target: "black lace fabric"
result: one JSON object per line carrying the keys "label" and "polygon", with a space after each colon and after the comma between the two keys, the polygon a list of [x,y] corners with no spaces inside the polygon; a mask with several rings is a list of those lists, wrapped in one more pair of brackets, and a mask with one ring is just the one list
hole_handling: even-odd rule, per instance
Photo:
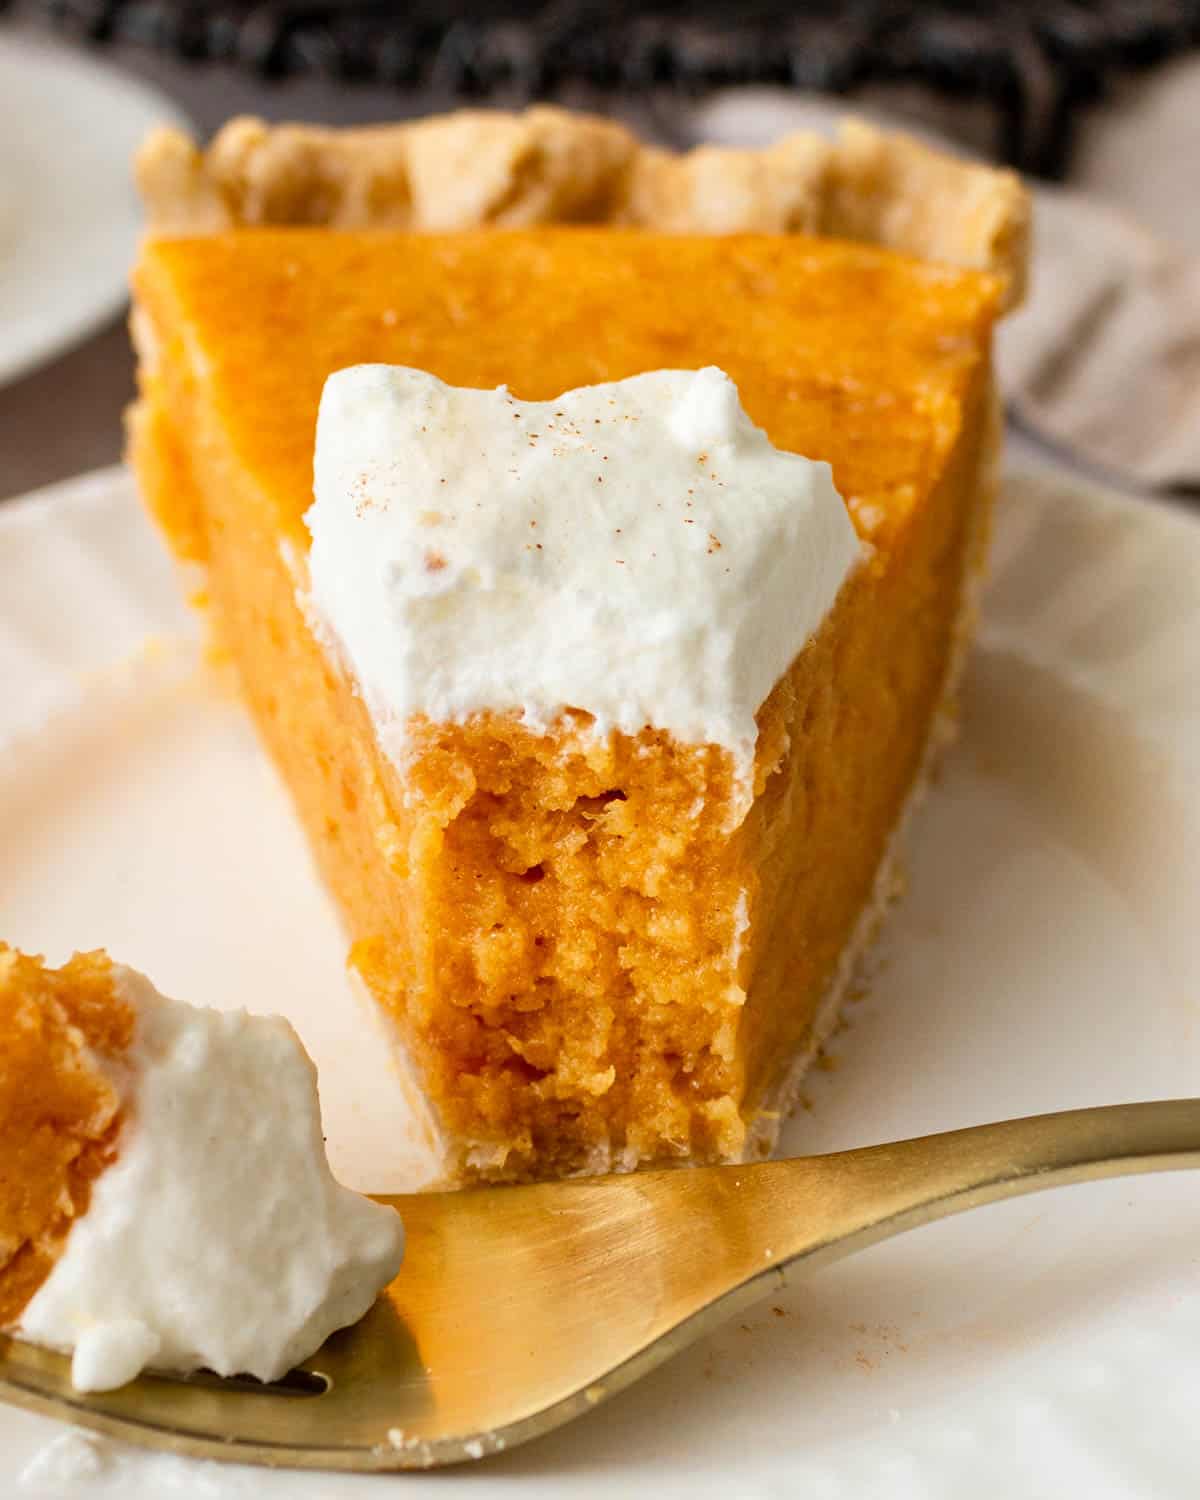
{"label": "black lace fabric", "polygon": [[1043,177],[1061,177],[1066,169],[1074,121],[1120,77],[1200,43],[1200,0],[925,0],[812,0],[787,4],[774,0],[541,0],[413,0],[24,0],[24,13],[34,9],[65,31],[97,41],[155,48],[195,62],[224,62],[276,80],[311,74],[445,97],[503,102],[570,97],[581,88],[614,96],[669,91],[688,97],[731,85],[767,84],[846,95],[877,86],[916,88],[937,99],[970,104],[985,113],[990,154]]}

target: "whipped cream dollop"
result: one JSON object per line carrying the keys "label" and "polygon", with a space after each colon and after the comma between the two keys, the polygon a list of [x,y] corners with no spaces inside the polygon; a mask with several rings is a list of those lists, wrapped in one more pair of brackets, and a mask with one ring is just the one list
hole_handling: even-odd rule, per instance
{"label": "whipped cream dollop", "polygon": [[326,382],[317,425],[307,611],[317,633],[341,655],[372,712],[385,751],[402,761],[409,717],[456,721],[481,710],[519,711],[530,725],[543,729],[567,706],[594,714],[597,732],[664,729],[683,742],[719,744],[752,762],[758,708],[825,618],[859,553],[859,543],[827,464],[777,450],[745,413],[733,383],[720,369],[664,370],[567,392],[552,402],[520,402],[505,390],[456,389],[417,369],[366,364],[336,372]]}
{"label": "whipped cream dollop", "polygon": [[148,1367],[183,1371],[205,1366],[223,1375],[246,1373],[274,1380],[317,1349],[330,1333],[359,1319],[400,1266],[404,1236],[398,1214],[337,1184],[326,1163],[314,1066],[284,1019],[196,1008],[167,999],[136,971],[114,967],[116,992],[136,1010],[136,1039],[119,1070],[107,1063],[127,1112],[115,1162],[96,1179],[87,1211],[71,1228],[63,1253],[22,1314],[16,1332],[31,1341],[72,1353],[72,1381],[81,1390],[111,1390]]}

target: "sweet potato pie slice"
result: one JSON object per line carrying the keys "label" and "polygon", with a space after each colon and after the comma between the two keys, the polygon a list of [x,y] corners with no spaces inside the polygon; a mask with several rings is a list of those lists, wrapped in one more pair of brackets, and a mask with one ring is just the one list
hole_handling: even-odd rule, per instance
{"label": "sweet potato pie slice", "polygon": [[[234,124],[204,153],[171,134],[152,141],[141,166],[153,227],[134,276],[141,396],[130,421],[130,451],[146,501],[179,558],[204,568],[211,628],[236,663],[247,703],[290,791],[352,941],[351,958],[412,1067],[444,1180],[519,1179],[676,1160],[736,1160],[769,1149],[803,1068],[820,1044],[888,893],[895,837],[945,727],[984,546],[997,432],[990,364],[992,324],[1019,291],[1027,207],[1015,180],[858,127],[833,145],[802,137],[766,153],[652,153],[609,124],[538,110],[522,118],[468,116],[356,134]],[[594,734],[586,704],[567,705],[547,730],[501,712],[412,725],[403,761],[388,756],[351,672],[313,634],[305,609],[315,417],[330,372],[371,362],[417,367],[457,386],[497,387],[529,400],[661,368],[721,367],[776,447],[830,462],[863,549],[825,622],[760,705],[751,794],[741,797],[731,755],[719,745],[682,742],[650,722],[637,733]]]}

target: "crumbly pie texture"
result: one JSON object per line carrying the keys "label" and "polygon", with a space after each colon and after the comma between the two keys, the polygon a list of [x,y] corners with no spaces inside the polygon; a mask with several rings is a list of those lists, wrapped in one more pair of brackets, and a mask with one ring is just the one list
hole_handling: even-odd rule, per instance
{"label": "crumbly pie texture", "polygon": [[[161,130],[147,141],[136,167],[152,236],[201,235],[242,227],[286,225],[436,231],[565,223],[607,224],[680,234],[800,232],[875,244],[925,261],[1002,276],[1005,308],[1016,306],[1024,292],[1030,233],[1029,199],[1015,174],[960,160],[850,119],[835,141],[800,133],[759,152],[703,147],[682,155],[645,146],[617,123],[537,107],[519,116],[469,111],[408,124],[340,131],[243,119],[230,122],[204,151],[179,131]],[[954,729],[955,691],[973,629],[1001,431],[993,391],[990,418],[978,442],[969,571],[940,695],[921,762],[864,908],[820,999],[803,1048],[758,1101],[743,1131],[742,1158],[768,1153],[799,1090],[802,1075],[827,1037],[895,888],[904,827]],[[463,1165],[412,1076],[413,1106],[451,1178],[461,1180]],[[615,1143],[599,1145],[572,1169],[592,1172],[636,1167],[640,1153]],[[496,1166],[482,1147],[466,1159],[467,1175],[494,1175]]]}

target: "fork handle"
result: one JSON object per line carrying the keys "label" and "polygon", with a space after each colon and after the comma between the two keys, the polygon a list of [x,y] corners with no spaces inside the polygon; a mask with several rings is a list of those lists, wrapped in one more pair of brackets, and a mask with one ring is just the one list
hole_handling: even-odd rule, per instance
{"label": "fork handle", "polygon": [[777,1264],[797,1258],[824,1264],[904,1231],[977,1206],[1057,1186],[1124,1175],[1200,1167],[1200,1098],[1090,1108],[1024,1118],[822,1156],[770,1162],[746,1171],[758,1180],[770,1257]]}

